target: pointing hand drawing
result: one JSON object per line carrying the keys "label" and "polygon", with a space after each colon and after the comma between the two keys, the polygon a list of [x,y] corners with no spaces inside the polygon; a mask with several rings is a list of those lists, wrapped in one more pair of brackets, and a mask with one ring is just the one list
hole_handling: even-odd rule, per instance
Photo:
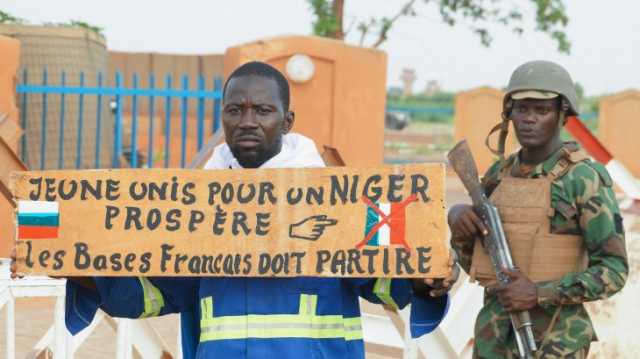
{"label": "pointing hand drawing", "polygon": [[322,236],[326,227],[335,225],[339,222],[335,219],[327,218],[327,215],[313,215],[315,216],[308,217],[297,223],[291,224],[289,228],[289,236],[292,238],[296,238],[310,240],[316,240]]}

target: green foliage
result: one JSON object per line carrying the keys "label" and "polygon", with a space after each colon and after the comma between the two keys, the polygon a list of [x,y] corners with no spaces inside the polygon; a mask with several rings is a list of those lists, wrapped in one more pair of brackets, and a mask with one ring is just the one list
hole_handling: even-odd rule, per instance
{"label": "green foliage", "polygon": [[400,105],[417,106],[426,106],[432,104],[436,104],[440,106],[447,106],[452,105],[454,100],[455,94],[454,92],[439,92],[432,95],[418,94],[406,97],[399,95],[387,95],[387,101],[396,104]]}
{"label": "green foliage", "polygon": [[[524,30],[523,23],[526,16],[526,7],[522,3],[527,3],[534,7],[535,30],[545,33],[556,43],[559,51],[563,53],[570,53],[570,43],[564,31],[569,22],[563,0],[532,0],[515,2],[506,0],[421,0],[425,6],[432,6],[436,8],[442,21],[451,26],[463,24],[469,27],[472,32],[478,36],[481,43],[486,46],[490,45],[493,40],[488,25],[493,24],[498,24],[506,27],[516,34],[522,34]],[[417,0],[406,0],[396,13],[391,16],[385,16],[359,21],[356,28],[360,35],[360,42],[362,46],[369,36],[374,36],[375,40],[370,47],[377,47],[385,41],[389,32],[396,20],[402,17],[417,15],[416,4]],[[334,37],[336,28],[342,28],[343,18],[337,18],[334,7],[336,0],[307,0],[315,17],[313,24],[313,33],[319,36]],[[339,4],[343,6],[343,0]]]}
{"label": "green foliage", "polygon": [[339,27],[338,26],[338,20],[329,1],[327,0],[307,0],[310,8],[315,16],[315,20],[312,24],[313,28],[313,34],[317,36],[328,37],[333,37]]}
{"label": "green foliage", "polygon": [[565,8],[562,0],[532,0],[536,6],[536,30],[538,30],[549,34],[558,44],[558,49],[560,52],[569,53],[570,49],[570,44],[565,33],[561,29],[567,26],[569,20],[565,12]]}
{"label": "green foliage", "polygon": [[587,97],[581,100],[581,110],[584,114],[584,112],[589,112],[597,114],[599,113],[599,105],[601,97],[599,96],[590,96],[592,97]]}
{"label": "green foliage", "polygon": [[[103,28],[98,27],[90,24],[84,21],[78,20],[69,20],[71,21],[59,23],[55,22],[45,22],[41,25],[48,26],[61,26],[82,28],[96,33],[103,36]],[[15,17],[8,13],[0,10],[0,24],[26,24],[29,22],[24,19]]]}
{"label": "green foliage", "polygon": [[434,106],[437,107],[453,107],[453,104],[455,93],[451,92],[441,92],[431,95],[417,94],[406,97],[399,95],[387,95],[387,104],[391,104],[401,106],[424,107]]}
{"label": "green foliage", "polygon": [[8,13],[1,10],[0,11],[0,24],[21,24],[25,22],[25,20],[20,18],[15,17]]}
{"label": "green foliage", "polygon": [[91,25],[87,23],[82,21],[71,20],[67,22],[47,22],[43,23],[44,26],[63,27],[72,27],[84,29],[95,33],[100,35],[104,35],[102,34],[103,29],[99,27]]}
{"label": "green foliage", "polygon": [[453,116],[449,113],[452,112],[455,93],[449,92],[442,92],[427,96],[423,94],[419,94],[407,97],[387,95],[387,107],[393,107],[409,110],[412,122],[437,123],[451,124],[453,121]]}
{"label": "green foliage", "polygon": [[[452,27],[462,19],[471,20],[470,29],[479,37],[482,44],[488,46],[492,43],[492,37],[486,26],[491,23],[496,23],[508,27],[512,31],[521,35],[524,31],[522,24],[524,17],[522,10],[522,2],[513,3],[500,0],[482,1],[456,0],[438,0],[439,11],[443,21]],[[536,30],[546,33],[556,42],[560,52],[569,53],[570,49],[570,44],[563,30],[568,23],[564,5],[562,0],[529,0],[533,5],[535,9]]]}
{"label": "green foliage", "polygon": [[71,20],[68,24],[69,24],[69,26],[81,28],[94,32],[100,35],[103,35],[103,28],[95,26],[83,21],[77,20]]}

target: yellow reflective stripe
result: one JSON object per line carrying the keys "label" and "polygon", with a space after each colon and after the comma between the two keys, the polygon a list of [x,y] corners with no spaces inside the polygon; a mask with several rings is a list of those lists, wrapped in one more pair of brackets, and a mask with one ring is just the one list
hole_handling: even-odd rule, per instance
{"label": "yellow reflective stripe", "polygon": [[391,306],[396,309],[400,309],[397,304],[391,295],[391,287],[392,279],[388,278],[380,278],[376,280],[374,287],[374,293],[383,303]]}
{"label": "yellow reflective stripe", "polygon": [[[345,340],[353,340],[362,339],[361,323],[352,320],[350,324],[341,316],[334,316],[321,320],[306,318],[300,321],[275,321],[272,319],[284,319],[282,318],[275,318],[265,315],[261,322],[256,322],[254,318],[247,316],[242,316],[241,321],[231,324],[229,320],[222,322],[211,321],[202,326],[200,340],[203,341],[229,339],[252,338],[278,338],[282,337],[303,338],[345,338]],[[268,318],[268,322],[263,321]]]}
{"label": "yellow reflective stripe", "polygon": [[200,299],[201,311],[201,318],[212,318],[213,316],[213,299],[211,296],[203,298]]}
{"label": "yellow reflective stripe", "polygon": [[317,299],[318,299],[317,295],[302,294],[300,295],[299,314],[302,315],[313,315],[316,313],[317,305]]}
{"label": "yellow reflective stripe", "polygon": [[162,294],[159,289],[152,284],[147,278],[143,277],[138,277],[138,278],[143,290],[144,302],[144,311],[139,317],[141,318],[153,316],[157,316],[160,312],[164,306],[164,300]]}
{"label": "yellow reflective stripe", "polygon": [[200,342],[219,340],[241,339],[252,338],[262,339],[277,338],[303,338],[316,339],[343,338],[347,340],[343,329],[326,329],[304,328],[246,328],[232,329],[228,328],[224,330],[211,332],[206,330],[201,333]]}
{"label": "yellow reflective stripe", "polygon": [[343,318],[345,329],[345,340],[358,340],[363,339],[362,328],[361,317],[357,317],[349,318]]}
{"label": "yellow reflective stripe", "polygon": [[[252,338],[312,338],[316,339],[331,338],[343,338],[347,340],[355,340],[362,339],[362,329],[360,317],[345,318],[341,315],[316,315],[318,295],[301,294],[299,308],[299,314],[253,314],[241,316],[234,316],[208,317],[204,314],[212,313],[207,309],[202,309],[200,341]],[[206,308],[202,299],[201,305]]]}
{"label": "yellow reflective stripe", "polygon": [[288,314],[248,314],[250,315],[238,316],[227,316],[215,317],[207,319],[201,319],[201,324],[208,326],[214,326],[227,325],[232,326],[237,325],[254,324],[258,325],[265,324],[304,324],[308,323],[327,324],[343,324],[343,317],[340,315],[324,315],[320,316],[312,315]]}

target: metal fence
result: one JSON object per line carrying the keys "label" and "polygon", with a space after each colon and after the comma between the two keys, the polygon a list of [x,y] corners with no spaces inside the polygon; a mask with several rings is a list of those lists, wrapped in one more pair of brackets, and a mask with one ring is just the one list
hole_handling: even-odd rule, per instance
{"label": "metal fence", "polygon": [[[207,83],[202,75],[194,80],[185,75],[181,76],[179,86],[171,75],[165,76],[163,86],[158,84],[154,74],[145,75],[146,87],[140,87],[140,75],[133,73],[129,87],[123,87],[123,77],[117,72],[110,83],[101,72],[93,79],[87,79],[82,71],[72,83],[64,71],[52,76],[45,67],[36,82],[30,83],[30,74],[24,69],[17,88],[21,115],[21,123],[25,133],[21,141],[20,155],[23,161],[31,168],[41,169],[127,167],[126,161],[130,167],[185,167],[189,154],[195,155],[202,147],[206,138],[218,131],[220,124],[220,109],[222,93],[220,78],[216,77]],[[179,141],[178,158],[175,157],[175,146],[171,139]],[[141,133],[145,134],[147,144],[141,144],[139,140]],[[141,128],[140,121],[141,113],[147,123],[145,128]],[[195,114],[189,112],[189,104],[195,102]],[[130,112],[123,113],[125,101],[129,103]],[[89,161],[83,159],[88,151],[94,154]],[[91,100],[91,109],[86,109],[87,101]],[[90,136],[93,143],[86,143]],[[105,138],[113,141],[105,144]],[[71,142],[75,145],[71,148],[67,145]],[[51,157],[57,157],[57,161],[51,161]],[[188,143],[193,145],[187,149]],[[74,106],[69,108],[71,101]]]}
{"label": "metal fence", "polygon": [[[23,69],[17,89],[21,116],[21,123],[24,133],[20,145],[20,156],[29,169],[95,168],[146,167],[184,167],[202,148],[205,140],[219,129],[222,92],[222,78],[214,77],[207,80],[201,75],[194,78],[184,75],[176,79],[173,75],[166,75],[160,82],[152,72],[143,76],[133,72],[126,80],[119,72],[108,78],[99,72],[89,77],[82,72],[59,72],[52,74],[44,68],[35,74]],[[388,105],[386,111],[406,113],[411,116],[407,120],[451,123],[454,113],[453,107],[443,104],[436,106],[410,106]],[[582,116],[589,127],[594,127],[596,115],[589,113]]]}

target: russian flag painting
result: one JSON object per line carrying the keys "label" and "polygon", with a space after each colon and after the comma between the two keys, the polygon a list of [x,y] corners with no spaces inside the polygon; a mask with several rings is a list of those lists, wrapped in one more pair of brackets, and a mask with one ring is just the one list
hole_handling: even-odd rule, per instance
{"label": "russian flag painting", "polygon": [[59,207],[58,202],[40,201],[18,201],[18,239],[53,239],[58,238],[59,220]]}
{"label": "russian flag painting", "polygon": [[401,245],[408,249],[410,249],[405,239],[406,216],[405,213],[407,205],[413,201],[417,200],[416,196],[412,196],[402,202],[394,203],[374,203],[365,197],[361,198],[366,205],[366,214],[364,239],[356,245],[356,249],[365,246],[382,246]]}

